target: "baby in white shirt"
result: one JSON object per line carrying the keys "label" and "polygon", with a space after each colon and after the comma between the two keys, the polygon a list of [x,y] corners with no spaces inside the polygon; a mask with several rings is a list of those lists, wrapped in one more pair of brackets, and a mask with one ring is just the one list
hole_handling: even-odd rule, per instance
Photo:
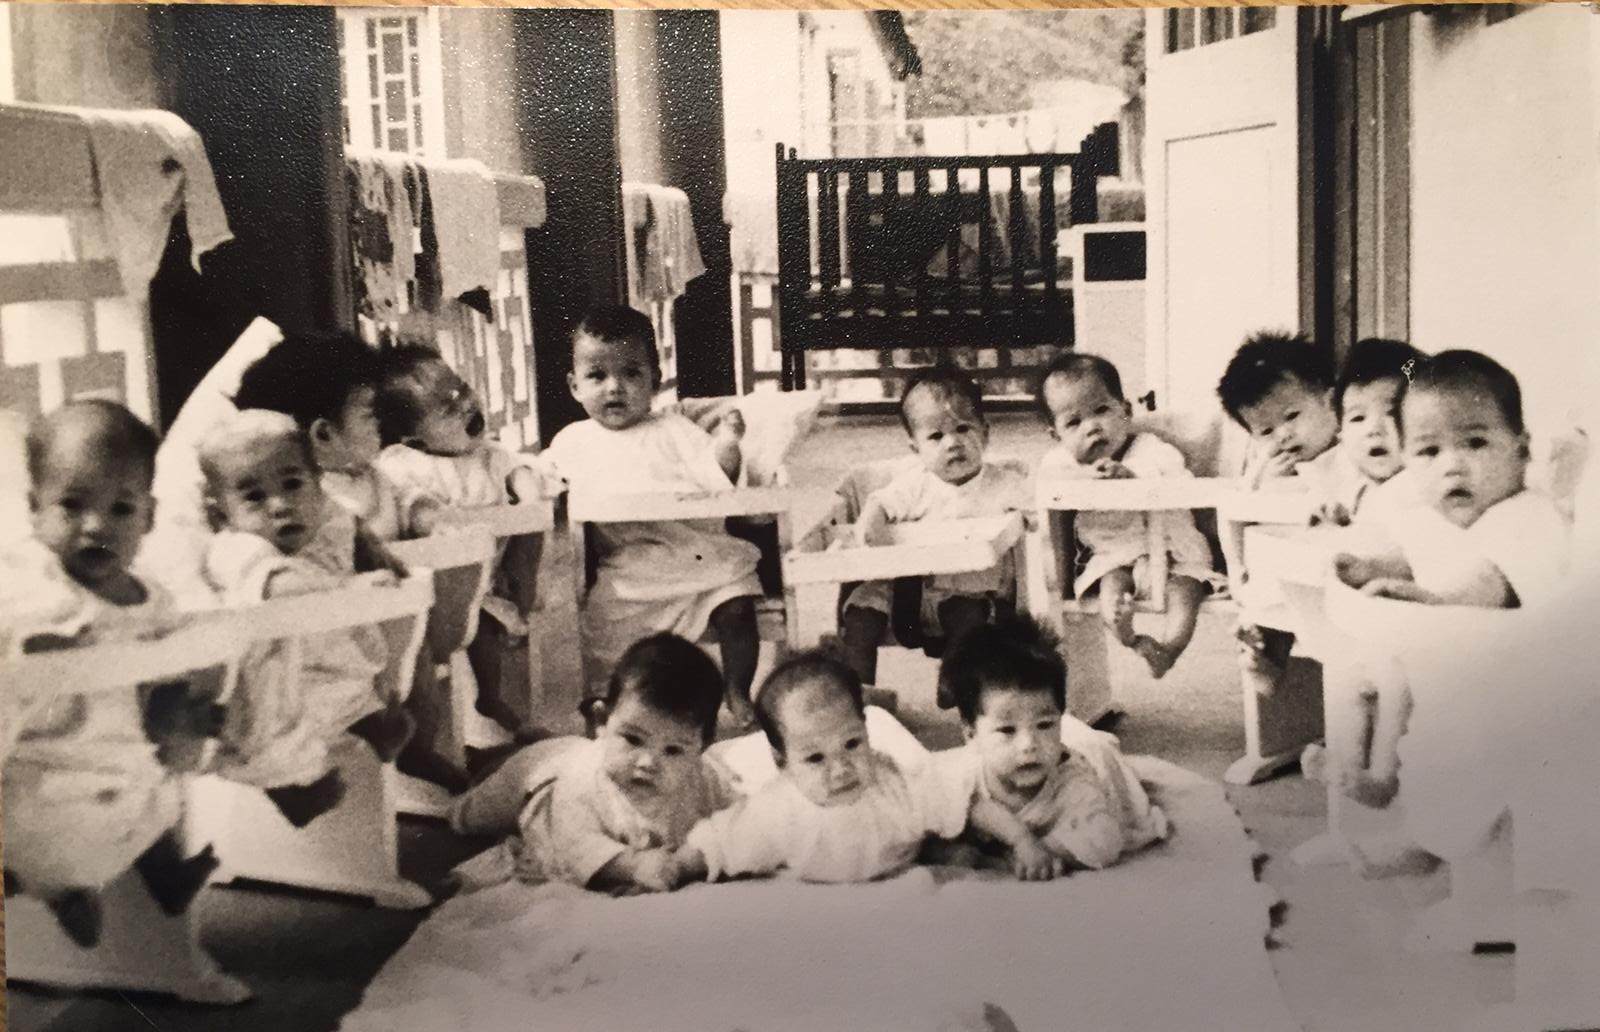
{"label": "baby in white shirt", "polygon": [[[100,891],[131,867],[138,872],[162,909],[174,915],[184,912],[217,863],[209,847],[187,859],[180,840],[182,788],[177,773],[199,767],[204,739],[216,733],[221,714],[200,686],[177,684],[87,696],[65,692],[45,698],[17,698],[6,684],[0,726],[4,734],[4,818],[6,893],[20,891],[46,901],[71,940],[87,948],[100,939]],[[0,555],[0,652],[12,656],[104,642],[157,637],[179,623],[171,598],[160,586],[129,571],[153,517],[152,487],[156,434],[121,405],[99,400],[72,401],[34,424],[27,438],[33,536]]]}
{"label": "baby in white shirt", "polygon": [[[1538,605],[1556,596],[1567,568],[1570,529],[1551,498],[1525,488],[1529,451],[1517,379],[1502,366],[1480,353],[1458,350],[1443,352],[1416,364],[1402,402],[1400,425],[1408,475],[1414,477],[1421,504],[1394,526],[1394,547],[1371,555],[1340,554],[1335,565],[1340,580],[1369,594],[1428,604],[1504,608]],[[1415,863],[1417,854],[1454,858],[1489,841],[1499,817],[1459,803],[1473,795],[1437,772],[1458,770],[1458,746],[1444,720],[1407,722],[1398,748],[1401,770],[1396,787],[1404,795],[1414,848],[1409,855],[1367,858],[1367,874],[1386,873]]]}
{"label": "baby in white shirt", "polygon": [[[901,420],[920,463],[867,497],[856,525],[862,545],[873,546],[891,543],[891,524],[992,516],[1032,509],[1029,477],[1017,469],[985,461],[989,432],[980,387],[957,370],[934,369],[915,376],[906,387],[900,405]],[[923,577],[920,616],[921,630],[952,642],[970,627],[992,620],[1014,600],[1015,572],[1009,555],[990,569],[968,573]],[[843,602],[840,633],[846,657],[870,696],[876,693],[877,651],[887,632],[893,607],[893,581],[870,581],[857,586]],[[949,700],[940,697],[940,704],[948,709]]]}
{"label": "baby in white shirt", "polygon": [[929,765],[907,770],[870,745],[859,681],[847,665],[820,652],[799,654],[779,665],[767,679],[756,701],[756,714],[772,748],[779,775],[730,808],[699,822],[675,857],[675,882],[780,873],[809,882],[859,882],[894,875],[912,864],[927,837],[954,838],[966,828],[970,800],[958,784],[937,775]]}
{"label": "baby in white shirt", "polygon": [[935,843],[929,858],[987,866],[994,862],[1006,864],[1023,880],[1046,880],[1074,869],[1100,869],[1116,863],[1122,856],[1167,836],[1169,829],[1164,813],[1149,803],[1139,786],[1117,784],[1124,767],[1119,754],[1106,766],[1105,778],[1089,756],[1066,748],[1063,737],[1067,667],[1056,638],[1025,613],[972,630],[949,649],[941,660],[940,677],[956,701],[966,745],[934,754],[933,766],[972,802],[969,826],[956,849]]}
{"label": "baby in white shirt", "polygon": [[[754,601],[763,592],[755,571],[760,554],[756,546],[729,534],[725,520],[608,522],[592,526],[595,576],[579,615],[586,670],[591,674],[582,705],[591,731],[599,725],[592,712],[601,679],[633,641],[663,630],[697,642],[709,629],[718,643],[725,686],[725,702],[733,725],[747,729],[753,722],[749,696],[760,650]],[[681,415],[651,411],[662,377],[650,320],[632,309],[614,307],[591,310],[574,329],[569,389],[589,417],[562,429],[539,459],[549,474],[565,481],[573,498],[648,493],[707,493],[732,490],[740,479],[742,422],[734,411],[709,434]]]}
{"label": "baby in white shirt", "polygon": [[[1072,587],[1079,597],[1097,585],[1102,618],[1121,644],[1141,656],[1156,679],[1168,672],[1193,638],[1200,604],[1208,584],[1216,582],[1210,547],[1187,511],[1154,513],[1086,511],[1074,515],[1074,536],[1088,553]],[[1189,476],[1182,453],[1152,433],[1134,431],[1131,410],[1114,364],[1098,356],[1068,351],[1051,362],[1041,382],[1038,403],[1058,444],[1041,462],[1040,474],[1105,479]],[[1133,602],[1136,591],[1147,586],[1150,557],[1148,520],[1161,520],[1171,563],[1165,624],[1159,639],[1134,631]]]}

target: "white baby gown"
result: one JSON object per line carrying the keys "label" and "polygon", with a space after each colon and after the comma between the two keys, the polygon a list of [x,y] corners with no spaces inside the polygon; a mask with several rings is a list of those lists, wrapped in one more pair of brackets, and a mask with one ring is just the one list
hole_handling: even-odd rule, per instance
{"label": "white baby gown", "polygon": [[[145,734],[139,693],[131,687],[127,692],[79,696],[57,696],[47,700],[6,699],[4,787],[4,861],[31,893],[45,895],[70,889],[100,889],[117,877],[181,818],[180,782],[158,761],[156,746]],[[98,642],[126,641],[158,633],[177,623],[170,596],[158,586],[145,581],[146,602],[128,607],[109,604],[69,578],[52,552],[30,539],[0,557],[0,649],[17,656],[28,639],[40,634]]]}
{"label": "white baby gown", "polygon": [[[266,788],[311,783],[330,769],[329,748],[351,724],[383,707],[375,689],[375,678],[387,662],[387,647],[381,632],[373,627],[350,631],[333,631],[305,638],[300,646],[300,672],[290,669],[293,652],[285,641],[258,643],[246,654],[222,739],[217,772],[230,779]],[[206,575],[228,606],[246,606],[266,600],[270,581],[273,597],[338,588],[352,576],[353,520],[340,509],[297,556],[285,556],[263,538],[226,530],[214,536],[206,556]]]}
{"label": "white baby gown", "polygon": [[853,803],[825,808],[808,800],[787,776],[770,780],[745,799],[699,823],[688,835],[687,845],[705,856],[709,880],[742,875],[764,875],[782,872],[801,881],[832,883],[863,882],[897,873],[912,863],[927,836],[954,838],[965,828],[970,798],[958,783],[939,776],[929,767],[905,770],[887,755],[872,750],[868,758],[870,783]]}
{"label": "white baby gown", "polygon": [[[583,646],[591,671],[609,671],[632,642],[656,632],[673,632],[693,642],[705,635],[713,610],[731,599],[762,594],[755,570],[760,553],[754,545],[728,535],[723,520],[663,521],[595,524],[591,535],[597,549],[598,568],[580,615]],[[563,428],[540,458],[550,473],[566,481],[573,498],[666,492],[692,494],[732,491],[734,485],[716,462],[710,436],[682,415],[654,413],[628,429],[613,431],[590,419]]]}
{"label": "white baby gown", "polygon": [[[1170,559],[1169,573],[1216,585],[1222,582],[1213,568],[1212,551],[1187,510],[1155,513],[1111,511],[1092,511],[1076,513],[1073,523],[1077,539],[1090,553],[1083,569],[1074,580],[1074,594],[1080,598],[1111,570],[1127,567],[1134,568],[1136,584],[1141,591],[1148,588],[1143,581],[1150,553],[1147,519],[1162,520]],[[1153,434],[1139,433],[1132,437],[1120,462],[1139,478],[1191,477],[1180,451]],[[1089,477],[1093,472],[1075,462],[1067,448],[1053,448],[1041,462],[1041,475]]]}

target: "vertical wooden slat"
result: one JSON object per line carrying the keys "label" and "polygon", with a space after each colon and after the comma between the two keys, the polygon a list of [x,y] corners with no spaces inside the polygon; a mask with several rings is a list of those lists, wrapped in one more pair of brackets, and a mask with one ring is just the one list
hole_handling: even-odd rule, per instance
{"label": "vertical wooden slat", "polygon": [[838,190],[839,180],[835,171],[825,171],[818,174],[819,201],[818,205],[820,278],[825,302],[832,304],[841,277]]}
{"label": "vertical wooden slat", "polygon": [[899,211],[900,207],[899,172],[891,168],[882,172],[882,190],[880,196],[880,210],[882,222],[876,237],[882,271],[883,309],[886,315],[898,315],[903,306],[897,296],[897,284],[896,253],[902,249],[896,245],[904,243],[899,234]]}
{"label": "vertical wooden slat", "polygon": [[850,303],[855,318],[861,318],[864,313],[866,302],[866,295],[863,289],[860,261],[863,247],[869,236],[868,183],[867,172],[853,168],[848,173],[848,191],[846,200],[845,243],[850,259],[851,275]]}
{"label": "vertical wooden slat", "polygon": [[1336,355],[1345,356],[1355,338],[1355,283],[1358,273],[1354,259],[1354,219],[1356,183],[1353,154],[1357,108],[1353,84],[1356,64],[1354,38],[1359,24],[1346,24],[1340,28],[1335,57],[1335,78],[1342,85],[1335,93],[1333,148],[1333,196],[1330,204],[1337,215],[1333,220],[1332,239],[1333,344]]}
{"label": "vertical wooden slat", "polygon": [[946,242],[946,306],[953,315],[959,308],[959,279],[963,210],[958,166],[951,166],[946,170],[947,180],[945,196],[949,221]]}
{"label": "vertical wooden slat", "polygon": [[1378,265],[1381,212],[1379,208],[1379,147],[1378,110],[1381,103],[1377,38],[1372,26],[1358,27],[1355,37],[1355,95],[1356,101],[1355,140],[1355,262],[1356,278],[1354,335],[1356,339],[1377,334]]}
{"label": "vertical wooden slat", "polygon": [[803,307],[810,278],[808,217],[805,172],[794,164],[792,156],[786,158],[781,142],[777,147],[777,201],[779,269],[778,306],[783,315],[783,324],[792,331],[780,338],[783,359],[781,389],[794,390],[801,387],[792,374],[796,357],[803,355]]}
{"label": "vertical wooden slat", "polygon": [[1381,32],[1380,49],[1383,57],[1382,110],[1382,199],[1384,236],[1381,247],[1381,293],[1380,333],[1403,340],[1409,338],[1410,180],[1410,64],[1409,19],[1382,19],[1375,27]]}
{"label": "vertical wooden slat", "polygon": [[1044,296],[1048,302],[1055,302],[1058,290],[1055,203],[1054,183],[1057,165],[1047,164],[1040,168],[1039,210],[1040,258],[1041,268],[1045,278]]}
{"label": "vertical wooden slat", "polygon": [[1020,313],[1024,304],[1024,271],[1026,252],[1026,234],[1027,230],[1026,203],[1022,188],[1023,166],[1015,165],[1009,169],[1011,180],[1008,208],[1009,214],[1007,230],[1009,235],[1011,283],[1011,303],[1013,310]]}
{"label": "vertical wooden slat", "polygon": [[[915,209],[919,223],[929,221],[933,214],[930,203],[929,182],[929,171],[925,168],[917,168],[914,174],[914,185],[913,189]],[[914,271],[915,289],[915,308],[919,315],[925,314],[927,309],[927,261],[919,261]]]}
{"label": "vertical wooden slat", "polygon": [[980,280],[980,294],[979,313],[986,316],[990,314],[992,301],[992,225],[994,215],[988,165],[980,165],[978,186],[980,219],[979,228],[978,273]]}

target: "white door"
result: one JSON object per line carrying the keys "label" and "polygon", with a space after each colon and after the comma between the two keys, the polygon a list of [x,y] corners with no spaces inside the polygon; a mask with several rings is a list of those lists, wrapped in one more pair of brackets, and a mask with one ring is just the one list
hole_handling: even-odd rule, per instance
{"label": "white door", "polygon": [[1293,8],[1208,8],[1147,11],[1147,99],[1148,355],[1149,381],[1162,408],[1215,410],[1215,387],[1224,365],[1246,334],[1263,329],[1299,329],[1299,108],[1297,70],[1300,14]]}

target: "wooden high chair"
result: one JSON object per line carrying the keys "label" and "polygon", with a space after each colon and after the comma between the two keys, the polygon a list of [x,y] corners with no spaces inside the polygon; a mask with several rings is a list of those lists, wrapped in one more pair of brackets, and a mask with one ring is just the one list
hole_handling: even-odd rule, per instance
{"label": "wooden high chair", "polygon": [[[568,494],[568,522],[573,536],[575,593],[579,608],[584,605],[596,572],[596,556],[589,528],[595,524],[717,519],[749,521],[757,531],[769,527],[769,535],[741,533],[740,537],[767,537],[758,573],[763,573],[764,596],[756,605],[759,639],[772,645],[780,659],[792,644],[799,625],[798,608],[784,561],[781,585],[774,584],[770,569],[778,556],[787,556],[792,539],[792,527],[797,509],[804,505],[810,493],[789,487],[752,487],[705,494],[648,493],[587,497],[581,493]],[[589,669],[590,660],[583,656],[585,684],[595,684],[611,673]]]}
{"label": "wooden high chair", "polygon": [[[399,876],[396,820],[398,777],[393,764],[381,763],[366,743],[347,733],[332,746],[333,761],[345,782],[345,794],[338,806],[297,830],[259,789],[213,776],[194,779],[189,802],[199,840],[213,842],[221,864],[216,880],[247,879],[366,897],[385,907],[416,910],[433,902],[429,892]],[[287,640],[292,646],[312,634],[363,627],[380,627],[388,643],[387,664],[376,680],[379,695],[404,697],[410,691],[434,596],[432,576],[414,575],[393,584],[357,584],[330,591],[277,599],[216,615],[217,622],[242,626],[255,642]]]}
{"label": "wooden high chair", "polygon": [[[867,547],[857,543],[855,525],[868,496],[914,462],[915,458],[880,461],[852,471],[836,490],[834,500],[822,516],[803,531],[783,559],[785,593],[792,594],[803,585],[833,585],[837,601],[827,609],[833,620],[826,626],[808,629],[796,643],[807,647],[837,632],[843,603],[856,584],[872,581],[920,580],[928,576],[977,572],[989,569],[1011,554],[1017,577],[1013,602],[1021,609],[1028,605],[1022,549],[1024,521],[1021,513],[993,517],[891,524],[892,544]],[[883,645],[922,649],[930,655],[938,655],[943,642],[924,639],[921,627],[897,628],[892,618]]]}
{"label": "wooden high chair", "polygon": [[[1330,576],[1326,583],[1325,605],[1328,622],[1342,635],[1339,644],[1397,664],[1413,706],[1411,722],[1449,723],[1453,756],[1475,775],[1461,784],[1462,799],[1486,815],[1486,827],[1495,810],[1509,808],[1513,795],[1511,781],[1518,766],[1538,759],[1508,755],[1503,736],[1520,710],[1515,696],[1536,664],[1546,615],[1532,609],[1488,609],[1460,606],[1434,606],[1367,596]],[[1512,879],[1512,828],[1507,828],[1467,854],[1445,858],[1450,866],[1451,896],[1424,910],[1406,936],[1407,949],[1429,952],[1470,952],[1480,945],[1502,945],[1516,942]],[[1391,806],[1404,814],[1407,781],[1420,775],[1401,769],[1401,794]]]}
{"label": "wooden high chair", "polygon": [[[201,1004],[236,1004],[251,998],[246,984],[222,972],[200,943],[199,908],[193,905],[182,915],[170,916],[155,903],[136,870],[128,870],[102,891],[103,925],[99,944],[89,949],[80,948],[63,933],[49,909],[39,900],[19,895],[5,900],[7,978],[61,989],[109,989],[166,993]],[[250,637],[241,623],[203,620],[155,640],[87,645],[64,651],[28,655],[0,664],[0,681],[9,695],[44,695],[52,693],[95,694],[134,691],[142,684],[192,680],[196,675],[221,675],[222,691],[228,692]],[[207,838],[187,815],[179,834],[188,848],[203,847]]]}

